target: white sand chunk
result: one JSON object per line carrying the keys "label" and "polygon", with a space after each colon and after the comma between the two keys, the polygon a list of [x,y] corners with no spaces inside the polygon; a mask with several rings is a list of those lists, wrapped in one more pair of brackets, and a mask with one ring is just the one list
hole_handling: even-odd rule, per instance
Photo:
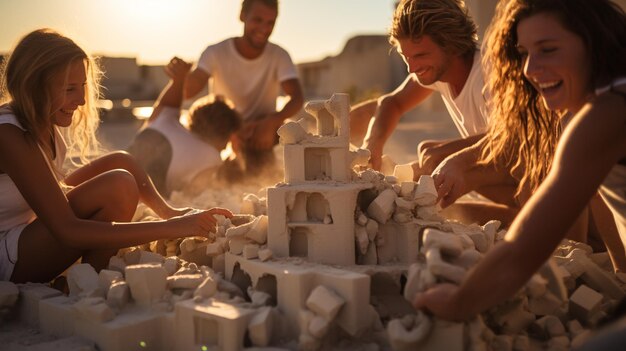
{"label": "white sand chunk", "polygon": [[102,269],[98,275],[99,287],[106,293],[110,287],[114,282],[123,280],[123,274],[117,271],[108,270]]}
{"label": "white sand chunk", "polygon": [[99,281],[98,274],[92,266],[88,264],[75,264],[67,270],[67,279],[70,296],[77,296],[81,294],[85,294],[91,291],[98,289],[99,285]]}
{"label": "white sand chunk", "polygon": [[456,266],[446,262],[442,259],[440,250],[437,248],[430,248],[426,253],[426,259],[429,271],[434,275],[445,279],[453,282],[457,284],[461,283],[465,275],[466,271],[463,267]]}
{"label": "white sand chunk", "polygon": [[175,275],[167,277],[167,287],[170,289],[196,289],[203,281],[205,277],[201,274],[187,274],[185,275]]}
{"label": "white sand chunk", "polygon": [[414,173],[413,169],[411,165],[412,164],[399,164],[401,165],[396,165],[394,168],[393,174],[397,179],[400,182],[406,182],[413,181]]}
{"label": "white sand chunk", "polygon": [[333,320],[341,308],[345,303],[344,299],[331,290],[325,287],[320,285],[313,290],[306,301],[306,306],[315,313],[322,316],[328,320]]}
{"label": "white sand chunk", "polygon": [[273,324],[272,311],[271,307],[263,307],[259,309],[259,310],[250,321],[248,325],[248,330],[250,338],[254,346],[268,346],[270,343],[273,330]]}
{"label": "white sand chunk", "polygon": [[258,256],[260,260],[264,262],[272,258],[273,256],[273,254],[271,250],[266,248],[262,249],[261,248],[258,252]]}
{"label": "white sand chunk", "polygon": [[126,281],[129,286],[132,298],[139,304],[149,304],[160,299],[165,292],[167,283],[167,272],[161,265],[155,264],[144,264],[142,265],[137,265],[127,266],[125,271]]}
{"label": "white sand chunk", "polygon": [[245,237],[254,241],[259,244],[264,244],[267,240],[268,220],[268,216],[262,215],[256,218],[253,222],[251,229],[247,233],[246,231]]}
{"label": "white sand chunk", "polygon": [[130,300],[130,289],[128,285],[125,281],[119,281],[113,283],[108,290],[106,300],[108,305],[117,308],[123,308]]}
{"label": "white sand chunk", "polygon": [[460,255],[463,250],[463,245],[460,238],[456,235],[451,233],[444,232],[436,229],[428,228],[424,230],[423,239],[423,252],[430,250],[428,249],[436,248],[441,250],[442,252],[451,256],[456,256]]}
{"label": "white sand chunk", "polygon": [[308,327],[308,332],[313,336],[319,339],[323,338],[329,330],[330,322],[323,317],[319,316],[314,316],[311,320]]}
{"label": "white sand chunk", "polygon": [[390,321],[387,326],[387,334],[393,350],[418,350],[420,344],[429,334],[432,324],[429,318],[424,315],[420,310],[416,316],[407,315],[401,319],[394,319]]}
{"label": "white sand chunk", "polygon": [[386,189],[379,194],[370,204],[367,209],[367,214],[372,218],[382,224],[386,223],[391,217],[395,209],[395,200],[397,196],[394,191],[390,189]]}
{"label": "white sand chunk", "polygon": [[422,175],[419,179],[413,197],[417,205],[422,206],[431,206],[435,204],[438,197],[438,194],[435,187],[434,181],[432,177],[428,175]]}
{"label": "white sand chunk", "polygon": [[300,124],[296,122],[291,121],[282,125],[277,131],[280,138],[280,144],[284,145],[289,144],[296,144],[305,139],[307,135],[306,130]]}
{"label": "white sand chunk", "polygon": [[570,313],[582,321],[586,321],[591,315],[599,310],[603,298],[601,294],[583,284],[570,296]]}

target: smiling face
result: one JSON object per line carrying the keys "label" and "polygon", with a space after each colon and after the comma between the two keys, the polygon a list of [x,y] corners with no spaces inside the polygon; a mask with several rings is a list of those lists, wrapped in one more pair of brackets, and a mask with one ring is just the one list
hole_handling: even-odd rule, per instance
{"label": "smiling face", "polygon": [[551,110],[575,113],[582,107],[592,92],[590,59],[582,39],[570,31],[564,28],[560,21],[553,15],[548,13],[540,13],[519,21],[517,28],[518,50],[522,57],[524,68],[524,75],[540,94],[547,108]]}
{"label": "smiling face", "polygon": [[242,12],[240,15],[240,19],[244,24],[244,31],[243,38],[253,49],[261,50],[265,47],[273,30],[278,13],[276,9],[269,7],[260,1],[254,1],[246,13]]}
{"label": "smiling face", "polygon": [[429,36],[425,35],[418,39],[414,39],[406,38],[397,40],[397,52],[401,55],[407,66],[408,73],[414,73],[421,85],[430,85],[442,79],[449,67],[451,58],[440,46],[433,42]]}
{"label": "smiling face", "polygon": [[53,78],[51,87],[53,92],[52,107],[51,116],[53,124],[62,127],[66,127],[71,125],[74,113],[78,107],[85,104],[86,68],[83,60],[77,60],[69,65],[67,72],[63,71],[59,73]]}

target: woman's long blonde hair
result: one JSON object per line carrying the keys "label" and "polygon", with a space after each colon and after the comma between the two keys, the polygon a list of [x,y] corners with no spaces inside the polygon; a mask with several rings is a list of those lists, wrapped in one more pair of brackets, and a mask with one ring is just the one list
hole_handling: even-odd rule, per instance
{"label": "woman's long blonde hair", "polygon": [[78,163],[86,163],[89,157],[99,153],[99,145],[94,135],[99,123],[99,118],[96,104],[100,94],[100,79],[102,74],[96,61],[87,54],[72,40],[51,29],[37,29],[22,38],[3,65],[1,72],[0,87],[0,103],[8,103],[18,120],[27,131],[32,140],[42,147],[46,156],[51,162],[53,152],[46,141],[53,129],[52,120],[53,78],[59,74],[68,74],[70,65],[78,60],[85,62],[87,71],[87,80],[85,90],[85,104],[76,110],[72,124],[65,133],[68,146],[68,154],[78,156]]}

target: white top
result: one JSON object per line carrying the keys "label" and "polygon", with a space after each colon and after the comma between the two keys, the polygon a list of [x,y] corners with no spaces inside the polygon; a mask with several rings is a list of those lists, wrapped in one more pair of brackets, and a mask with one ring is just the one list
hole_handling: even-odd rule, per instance
{"label": "white top", "polygon": [[486,132],[489,120],[486,104],[486,98],[483,94],[484,83],[483,72],[480,60],[480,52],[476,50],[471,70],[461,92],[454,98],[450,84],[439,81],[425,87],[439,92],[460,134],[464,138]]}
{"label": "white top", "polygon": [[171,107],[164,107],[155,121],[150,123],[146,128],[155,130],[161,133],[167,139],[171,146],[172,150],[172,158],[167,170],[166,179],[166,186],[169,191],[177,190],[181,189],[202,171],[211,168],[217,167],[221,164],[221,160],[219,151],[183,126],[179,121],[180,115],[180,109]]}
{"label": "white top", "polygon": [[296,68],[287,52],[276,44],[268,42],[263,52],[258,58],[251,60],[242,57],[235,48],[234,38],[230,38],[218,43],[207,47],[200,56],[197,66],[212,77],[209,81],[209,87],[211,92],[216,95],[222,95],[233,101],[235,108],[240,114],[244,120],[276,112],[276,100],[281,92],[281,82],[298,77]]}
{"label": "white top", "polygon": [[[19,190],[11,178],[5,173],[0,173],[0,231],[8,230],[22,224],[29,223],[36,218],[35,214],[21,194]],[[55,155],[54,164],[57,170],[62,171],[62,167],[65,160],[67,148],[64,140],[55,125],[54,129],[55,135]],[[12,124],[24,131],[25,130],[16,117],[8,108],[0,107],[0,124]],[[52,170],[53,174],[57,174]]]}
{"label": "white top", "polygon": [[[611,210],[616,223],[621,240],[626,246],[626,166],[623,164],[615,164],[604,180],[599,190],[600,194]],[[611,89],[611,87],[622,85],[626,85],[626,77],[618,78],[609,86],[596,90],[596,95],[603,93]]]}

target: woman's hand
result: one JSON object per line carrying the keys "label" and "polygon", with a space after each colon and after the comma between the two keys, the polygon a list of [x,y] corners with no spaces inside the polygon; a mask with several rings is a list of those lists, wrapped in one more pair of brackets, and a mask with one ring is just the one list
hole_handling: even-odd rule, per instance
{"label": "woman's hand", "polygon": [[438,284],[427,290],[421,293],[416,294],[413,304],[416,309],[422,309],[428,311],[437,317],[449,320],[457,321],[469,319],[472,316],[465,315],[463,310],[456,298],[459,288],[458,286],[448,283],[441,284]]}
{"label": "woman's hand", "polygon": [[227,218],[232,218],[233,214],[230,210],[218,207],[205,210],[192,209],[181,216],[172,218],[171,220],[177,222],[181,227],[180,233],[184,233],[184,236],[206,236],[210,233],[215,233],[217,221],[214,215],[221,215]]}

